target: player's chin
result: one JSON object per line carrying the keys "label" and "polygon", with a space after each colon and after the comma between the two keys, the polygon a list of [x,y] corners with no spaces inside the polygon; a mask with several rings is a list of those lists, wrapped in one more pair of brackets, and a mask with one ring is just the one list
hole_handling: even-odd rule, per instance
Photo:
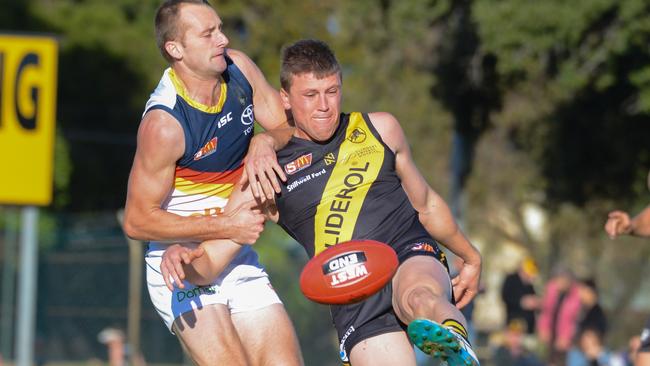
{"label": "player's chin", "polygon": [[324,142],[328,140],[334,135],[336,128],[336,126],[332,126],[330,127],[321,129],[315,134],[317,137],[317,141],[322,142]]}
{"label": "player's chin", "polygon": [[225,71],[227,67],[227,64],[223,56],[216,56],[218,57],[213,57],[210,62],[212,71],[217,73],[221,73]]}

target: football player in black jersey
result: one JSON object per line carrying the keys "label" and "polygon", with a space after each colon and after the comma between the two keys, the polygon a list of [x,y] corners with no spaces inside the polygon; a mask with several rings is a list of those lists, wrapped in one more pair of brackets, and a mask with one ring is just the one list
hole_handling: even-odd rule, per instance
{"label": "football player in black jersey", "polygon": [[[397,119],[387,112],[341,114],[342,79],[340,67],[329,47],[321,41],[302,40],[284,49],[281,76],[281,95],[285,108],[291,111],[296,129],[293,137],[285,147],[278,151],[278,161],[289,175],[276,200],[276,209],[266,212],[304,247],[311,256],[336,243],[354,239],[371,239],[387,243],[397,252],[400,265],[391,283],[370,298],[358,303],[332,307],[332,314],[339,338],[341,361],[355,366],[416,365],[412,343],[428,354],[446,361],[449,365],[477,366],[479,362],[467,340],[466,321],[459,310],[477,294],[481,270],[481,256],[456,223],[447,204],[428,184],[413,161],[408,142]],[[450,279],[445,257],[436,244],[442,244],[463,260],[457,277]],[[213,275],[204,255],[194,260],[192,268],[207,277]],[[209,241],[201,245],[210,252]]]}

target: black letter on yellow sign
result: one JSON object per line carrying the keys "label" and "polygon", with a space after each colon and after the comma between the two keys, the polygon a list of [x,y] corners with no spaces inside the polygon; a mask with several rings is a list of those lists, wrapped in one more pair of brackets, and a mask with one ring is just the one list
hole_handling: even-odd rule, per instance
{"label": "black letter on yellow sign", "polygon": [[19,66],[17,72],[15,82],[14,95],[16,96],[15,105],[15,109],[19,122],[24,129],[32,130],[36,128],[38,97],[38,88],[32,86],[31,95],[34,105],[34,112],[33,116],[29,117],[24,116],[21,112],[18,100],[19,90],[19,85],[22,73],[24,68],[30,65],[38,65],[39,61],[39,56],[33,53],[29,53],[24,57]]}

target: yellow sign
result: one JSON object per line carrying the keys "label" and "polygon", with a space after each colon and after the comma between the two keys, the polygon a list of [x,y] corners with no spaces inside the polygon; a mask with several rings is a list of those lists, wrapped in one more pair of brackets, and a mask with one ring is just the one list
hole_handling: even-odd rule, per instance
{"label": "yellow sign", "polygon": [[55,118],[58,44],[52,37],[0,34],[0,204],[35,205],[48,205],[52,198],[53,164],[53,154],[55,130]]}

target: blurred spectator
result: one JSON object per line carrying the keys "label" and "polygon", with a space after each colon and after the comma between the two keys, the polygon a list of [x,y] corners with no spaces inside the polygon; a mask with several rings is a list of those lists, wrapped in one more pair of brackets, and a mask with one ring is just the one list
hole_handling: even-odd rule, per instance
{"label": "blurred spectator", "polygon": [[569,269],[561,266],[555,269],[553,276],[546,285],[537,326],[540,341],[545,344],[549,352],[548,365],[563,366],[566,360],[566,354],[571,346],[576,332],[581,309],[579,286],[576,282],[572,273]]}
{"label": "blurred spectator", "polygon": [[603,344],[603,339],[602,335],[598,330],[587,328],[580,333],[578,338],[577,347],[572,348],[567,357],[567,366],[625,366],[625,362],[622,357],[609,351]]}
{"label": "blurred spectator", "polygon": [[101,343],[106,345],[108,349],[108,361],[110,366],[126,366],[126,354],[125,350],[126,346],[124,333],[120,329],[108,327],[102,330],[98,335],[98,341]]}
{"label": "blurred spectator", "polygon": [[628,343],[628,347],[627,351],[623,353],[624,363],[625,366],[634,366],[634,361],[636,357],[641,346],[641,341],[640,336],[636,335],[631,338]]}
{"label": "blurred spectator", "polygon": [[524,339],[527,327],[525,321],[521,319],[514,319],[509,323],[505,330],[503,344],[495,352],[493,360],[495,365],[504,366],[542,366],[543,364],[537,357],[524,346]]}
{"label": "blurred spectator", "polygon": [[535,314],[540,305],[540,301],[533,286],[533,282],[538,273],[538,268],[534,260],[529,257],[525,257],[519,265],[516,271],[507,275],[504,280],[501,291],[501,297],[505,305],[506,311],[506,324],[510,324],[515,320],[520,319],[525,322],[525,333],[530,334],[534,334],[535,330]]}
{"label": "blurred spectator", "polygon": [[580,281],[579,290],[582,307],[582,315],[578,327],[578,331],[581,332],[586,329],[592,329],[598,332],[604,340],[607,330],[607,323],[606,316],[599,302],[599,296],[595,281],[591,279]]}

